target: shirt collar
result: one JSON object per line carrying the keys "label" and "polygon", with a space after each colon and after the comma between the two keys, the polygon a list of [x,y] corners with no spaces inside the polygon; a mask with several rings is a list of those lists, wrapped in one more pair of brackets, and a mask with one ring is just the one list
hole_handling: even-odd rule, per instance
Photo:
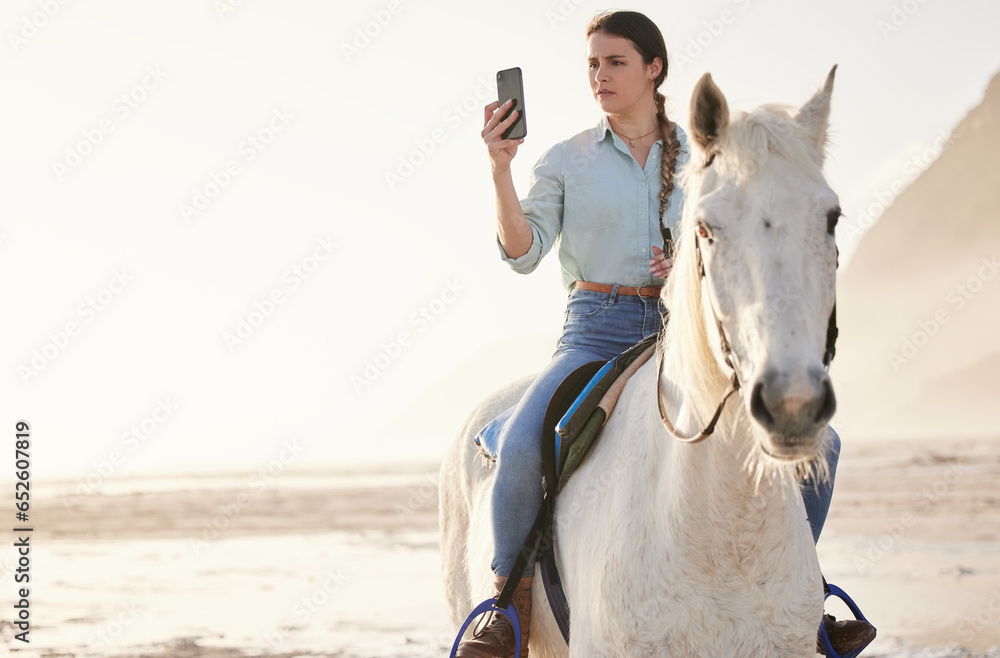
{"label": "shirt collar", "polygon": [[610,123],[606,114],[602,114],[599,122],[597,126],[596,137],[596,142],[600,142],[610,137],[612,140],[614,135]]}

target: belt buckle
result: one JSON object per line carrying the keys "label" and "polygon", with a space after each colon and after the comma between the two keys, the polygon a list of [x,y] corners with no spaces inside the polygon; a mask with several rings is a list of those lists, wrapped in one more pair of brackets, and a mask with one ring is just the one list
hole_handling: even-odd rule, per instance
{"label": "belt buckle", "polygon": [[643,287],[636,287],[636,295],[641,298],[648,298],[650,299],[659,296],[659,291],[655,292],[657,293],[647,295],[643,294],[643,289],[652,289],[657,288],[654,286],[647,286]]}

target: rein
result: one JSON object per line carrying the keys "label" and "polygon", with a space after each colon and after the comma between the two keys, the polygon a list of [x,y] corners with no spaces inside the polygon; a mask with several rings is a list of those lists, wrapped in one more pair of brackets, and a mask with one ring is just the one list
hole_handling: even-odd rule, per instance
{"label": "rein", "polygon": [[[728,399],[741,388],[738,372],[735,362],[735,356],[732,351],[724,330],[709,296],[709,301],[720,339],[722,352],[726,363],[732,371],[731,381],[708,424],[697,434],[686,437],[680,434],[668,417],[664,406],[661,385],[663,350],[662,345],[658,345],[656,355],[656,366],[657,370],[656,381],[658,407],[662,423],[671,435],[681,443],[692,444],[700,442],[709,437],[713,432]],[[700,278],[704,281],[706,277],[700,246],[700,238],[696,235],[694,239],[699,273]]]}

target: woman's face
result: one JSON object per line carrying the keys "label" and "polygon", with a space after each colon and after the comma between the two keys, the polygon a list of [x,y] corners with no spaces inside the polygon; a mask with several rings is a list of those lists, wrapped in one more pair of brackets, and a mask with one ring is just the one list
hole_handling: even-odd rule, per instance
{"label": "woman's face", "polygon": [[662,67],[659,57],[655,58],[652,64],[646,65],[632,41],[622,37],[598,32],[589,36],[587,53],[589,78],[592,91],[603,112],[610,114],[627,114],[647,104],[652,108],[653,84]]}

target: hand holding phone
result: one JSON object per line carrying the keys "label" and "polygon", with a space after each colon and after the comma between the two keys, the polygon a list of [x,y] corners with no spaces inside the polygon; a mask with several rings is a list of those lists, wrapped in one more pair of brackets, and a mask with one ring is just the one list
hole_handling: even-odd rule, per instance
{"label": "hand holding phone", "polygon": [[501,106],[508,100],[513,100],[510,108],[501,121],[506,120],[512,112],[517,111],[518,115],[516,119],[502,134],[502,139],[523,139],[527,134],[522,74],[520,67],[510,69],[499,71],[497,75],[498,102]]}

